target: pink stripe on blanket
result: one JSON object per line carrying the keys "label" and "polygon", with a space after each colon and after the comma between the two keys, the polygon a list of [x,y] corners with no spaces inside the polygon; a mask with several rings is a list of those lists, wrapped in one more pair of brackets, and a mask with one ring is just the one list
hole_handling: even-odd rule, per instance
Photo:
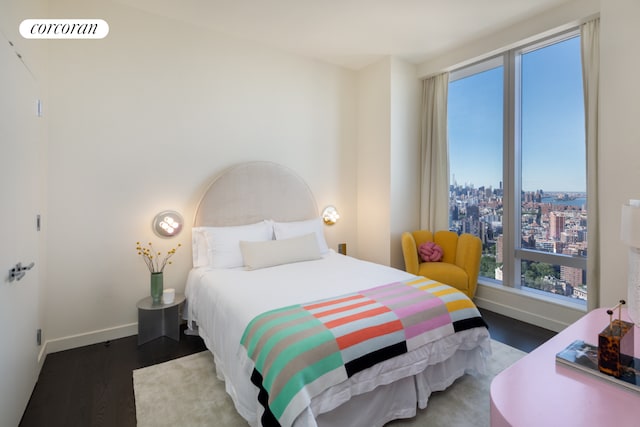
{"label": "pink stripe on blanket", "polygon": [[410,287],[403,283],[396,282],[389,284],[380,286],[360,291],[361,294],[369,296],[378,296],[386,294],[390,294],[402,291]]}
{"label": "pink stripe on blanket", "polygon": [[443,307],[444,305],[440,299],[436,298],[428,298],[406,306],[394,308],[391,303],[387,303],[387,305],[392,307],[393,312],[397,314],[401,320],[402,319],[418,313],[426,311],[436,307]]}
{"label": "pink stripe on blanket", "polygon": [[421,291],[401,283],[393,283],[393,284],[381,286],[373,289],[359,292],[360,294],[365,296],[376,300],[382,302],[391,297],[395,295],[399,295],[421,293]]}
{"label": "pink stripe on blanket", "polygon": [[451,323],[450,315],[447,313],[440,316],[406,327],[405,331],[407,339],[409,339],[421,334],[438,328]]}
{"label": "pink stripe on blanket", "polygon": [[[430,304],[433,304],[433,301],[438,301],[437,299],[430,295],[423,292],[417,291],[419,292],[413,292],[406,294],[400,295],[393,298],[385,299],[379,299],[378,301],[383,304],[389,306],[395,312],[399,312],[402,308],[424,303],[428,301],[432,301]],[[425,305],[428,308],[433,306],[431,305]]]}

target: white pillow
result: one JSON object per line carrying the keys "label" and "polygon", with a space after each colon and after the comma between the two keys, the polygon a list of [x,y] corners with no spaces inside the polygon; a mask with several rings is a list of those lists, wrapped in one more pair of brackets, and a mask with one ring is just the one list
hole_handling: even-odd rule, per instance
{"label": "white pillow", "polygon": [[324,231],[322,219],[318,216],[317,218],[308,220],[289,222],[274,222],[273,226],[276,240],[280,240],[305,235],[311,233],[315,233],[318,245],[321,255],[328,253],[329,249],[324,236]]}
{"label": "white pillow", "polygon": [[254,242],[240,241],[240,247],[244,262],[245,267],[250,270],[297,262],[321,259],[321,255],[317,243],[315,233],[309,233],[309,234],[288,239]]}
{"label": "white pillow", "polygon": [[209,264],[208,255],[208,247],[206,235],[204,232],[208,227],[192,227],[192,254],[193,266],[194,268],[201,267],[205,267]]}
{"label": "white pillow", "polygon": [[269,220],[265,220],[254,224],[238,226],[220,227],[206,227],[204,231],[206,238],[208,249],[208,265],[213,268],[233,268],[243,266],[243,258],[240,249],[240,241],[261,241],[272,240],[273,236],[273,222]]}

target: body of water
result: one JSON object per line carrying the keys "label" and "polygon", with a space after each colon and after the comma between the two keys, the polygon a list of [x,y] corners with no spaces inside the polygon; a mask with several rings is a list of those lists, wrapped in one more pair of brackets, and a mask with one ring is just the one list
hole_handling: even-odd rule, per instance
{"label": "body of water", "polygon": [[556,205],[575,206],[582,207],[580,206],[585,206],[586,208],[586,198],[576,198],[572,200],[560,200],[550,197],[545,197],[543,198],[542,199],[542,203],[550,203]]}

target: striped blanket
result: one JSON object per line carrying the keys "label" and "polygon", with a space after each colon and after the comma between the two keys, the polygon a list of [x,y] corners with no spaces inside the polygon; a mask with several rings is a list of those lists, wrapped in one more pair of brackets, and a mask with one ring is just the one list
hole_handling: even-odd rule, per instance
{"label": "striped blanket", "polygon": [[241,343],[254,365],[251,381],[259,388],[259,400],[264,409],[261,419],[263,426],[291,425],[295,419],[309,404],[313,397],[359,372],[376,364],[462,330],[487,326],[473,302],[464,294],[452,287],[421,277],[409,281],[393,283],[334,298],[276,309],[259,315],[250,322],[243,335]]}

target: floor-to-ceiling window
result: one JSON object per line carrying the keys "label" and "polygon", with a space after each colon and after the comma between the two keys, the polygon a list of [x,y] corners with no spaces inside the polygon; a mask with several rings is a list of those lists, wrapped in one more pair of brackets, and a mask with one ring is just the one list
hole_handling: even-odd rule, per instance
{"label": "floor-to-ceiling window", "polygon": [[507,51],[503,54],[450,73],[448,104],[448,129],[450,168],[450,228],[460,233],[466,232],[478,235],[482,241],[481,280],[517,288],[543,296],[557,297],[562,301],[585,302],[587,297],[586,285],[587,229],[584,112],[579,32],[575,30]]}

